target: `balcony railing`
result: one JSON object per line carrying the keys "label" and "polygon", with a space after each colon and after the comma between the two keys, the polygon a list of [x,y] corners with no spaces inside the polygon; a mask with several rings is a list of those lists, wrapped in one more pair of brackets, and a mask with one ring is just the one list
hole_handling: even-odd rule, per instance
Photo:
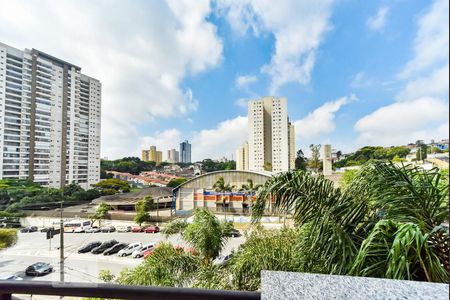
{"label": "balcony railing", "polygon": [[60,296],[81,297],[92,297],[114,299],[129,299],[158,300],[162,299],[169,300],[173,299],[192,300],[229,300],[237,299],[250,300],[258,300],[262,298],[260,292],[252,292],[221,290],[214,290],[187,288],[159,287],[151,286],[135,286],[104,284],[82,283],[68,283],[37,281],[0,281],[0,300],[11,300],[13,295],[17,294],[34,295]]}

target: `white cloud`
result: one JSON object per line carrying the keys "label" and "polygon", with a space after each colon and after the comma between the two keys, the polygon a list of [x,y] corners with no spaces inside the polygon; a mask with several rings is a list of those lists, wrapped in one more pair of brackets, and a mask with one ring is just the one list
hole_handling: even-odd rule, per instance
{"label": "white cloud", "polygon": [[239,106],[239,107],[247,109],[248,105],[248,103],[249,99],[245,98],[240,98],[235,101],[235,105]]}
{"label": "white cloud", "polygon": [[220,122],[214,129],[205,129],[199,132],[194,132],[192,139],[192,159],[195,161],[207,158],[215,159],[224,156],[231,158],[231,154],[234,155],[237,148],[244,143],[247,138],[248,126],[247,117],[239,116],[238,117]]}
{"label": "white cloud", "polygon": [[140,2],[130,1],[117,6],[117,2],[100,1],[41,1],[37,2],[0,0],[0,34],[2,41],[18,48],[35,48],[83,67],[81,72],[101,80],[103,86],[102,97],[102,154],[112,158],[127,155],[136,148],[139,141],[139,134],[136,126],[161,117],[171,117],[195,110],[198,104],[189,88],[182,88],[180,83],[186,76],[202,72],[219,64],[222,56],[222,41],[218,38],[215,26],[206,20],[210,13],[210,4],[208,0],[198,1],[162,1]]}
{"label": "white cloud", "polygon": [[141,149],[149,149],[150,146],[156,146],[157,150],[163,152],[163,160],[167,160],[167,150],[174,148],[179,152],[179,141],[181,141],[181,134],[179,130],[174,128],[172,129],[168,129],[160,132],[156,132],[154,136],[145,136],[140,138],[140,148],[136,150],[139,154]]}
{"label": "white cloud", "polygon": [[350,83],[350,87],[355,88],[363,88],[372,86],[375,83],[373,79],[368,78],[365,72],[358,72],[354,77]]}
{"label": "white cloud", "polygon": [[263,33],[272,33],[275,39],[275,51],[269,64],[262,67],[262,72],[269,74],[272,79],[269,92],[274,95],[280,87],[287,83],[294,82],[308,85],[315,62],[316,52],[330,26],[329,21],[331,13],[332,0],[316,0],[302,1],[292,0],[275,2],[268,0],[247,0],[243,1],[219,0],[219,9],[225,11],[228,21],[234,30],[243,36],[249,29],[256,35]]}
{"label": "white cloud", "polygon": [[418,24],[419,28],[414,43],[414,57],[409,61],[404,69],[400,74],[400,78],[407,78],[437,66],[439,67],[448,62],[449,48],[449,0],[435,0],[429,11],[419,19]]}
{"label": "white cloud", "polygon": [[414,57],[410,60],[399,74],[399,78],[404,80],[404,87],[400,90],[395,99],[399,102],[382,107],[360,119],[354,127],[359,134],[358,141],[359,145],[367,144],[396,145],[411,142],[420,139],[426,140],[431,139],[438,139],[448,137],[448,121],[449,63],[448,54],[449,50],[448,25],[449,20],[448,11],[448,0],[436,0],[425,14],[418,19],[418,29],[414,43]]}
{"label": "white cloud", "polygon": [[333,132],[336,127],[334,120],[336,112],[338,112],[342,106],[357,98],[353,96],[349,97],[343,97],[338,99],[334,101],[327,102],[322,105],[311,112],[304,118],[293,122],[295,129],[296,137],[297,141],[303,141],[306,139],[310,139],[317,138],[320,134],[329,133]]}
{"label": "white cloud", "polygon": [[237,88],[245,88],[249,85],[257,81],[257,77],[253,75],[238,75],[235,80],[235,84]]}
{"label": "white cloud", "polygon": [[386,19],[389,12],[389,7],[385,6],[381,6],[378,10],[376,15],[369,18],[366,23],[366,24],[370,30],[376,31],[380,30],[384,28],[386,24]]}
{"label": "white cloud", "polygon": [[443,123],[448,123],[448,103],[438,99],[425,97],[411,101],[394,103],[390,105],[379,108],[374,112],[360,119],[354,126],[355,130],[360,134],[358,140],[358,144],[385,145],[383,146],[396,145],[400,145],[420,139],[443,138]]}
{"label": "white cloud", "polygon": [[447,65],[437,69],[433,71],[430,75],[418,78],[407,82],[406,86],[400,91],[395,100],[402,101],[406,101],[415,99],[419,97],[427,96],[448,98],[449,86],[449,65]]}

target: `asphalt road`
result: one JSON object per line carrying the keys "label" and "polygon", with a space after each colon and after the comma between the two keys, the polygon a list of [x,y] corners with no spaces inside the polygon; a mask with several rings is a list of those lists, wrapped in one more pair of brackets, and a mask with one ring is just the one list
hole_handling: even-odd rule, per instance
{"label": "asphalt road", "polygon": [[[101,270],[109,270],[114,274],[118,275],[123,268],[133,268],[144,260],[127,257],[96,255],[90,253],[82,254],[76,253],[80,247],[92,241],[104,241],[112,239],[116,239],[117,241],[130,243],[134,242],[151,243],[156,243],[160,241],[170,241],[173,245],[188,246],[180,236],[172,236],[166,239],[164,235],[159,233],[155,234],[141,233],[68,233],[64,235],[65,243],[64,281],[69,282],[89,282],[94,283],[101,282],[98,275]],[[51,247],[49,250],[50,242],[46,238],[46,233],[35,232],[33,233],[19,233],[18,243],[14,246],[6,250],[0,251],[0,277],[15,274],[20,276],[25,280],[35,280],[56,281],[60,281],[59,252],[59,235],[56,235],[51,241]],[[39,277],[31,277],[25,276],[24,271],[27,266],[39,261],[50,263],[54,268],[54,273]],[[231,238],[226,245],[222,254],[227,254],[244,242],[244,237]]]}

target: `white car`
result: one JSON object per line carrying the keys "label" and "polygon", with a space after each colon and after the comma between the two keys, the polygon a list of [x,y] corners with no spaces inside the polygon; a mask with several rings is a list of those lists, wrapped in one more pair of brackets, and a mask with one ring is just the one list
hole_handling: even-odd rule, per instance
{"label": "white car", "polygon": [[142,247],[142,243],[138,242],[137,242],[129,245],[123,249],[122,249],[118,252],[118,256],[122,256],[121,257],[130,255],[131,254],[135,251],[137,251],[141,249]]}
{"label": "white car", "polygon": [[76,233],[81,233],[85,232],[85,229],[82,227],[78,227],[74,229],[73,232]]}
{"label": "white car", "polygon": [[86,228],[85,232],[88,233],[95,233],[100,232],[100,228],[99,228],[95,226],[96,227],[92,227]]}
{"label": "white car", "polygon": [[225,266],[228,265],[228,264],[231,259],[233,255],[234,254],[229,254],[225,256],[220,256],[213,260],[213,265]]}
{"label": "white car", "polygon": [[147,244],[142,246],[142,248],[134,251],[131,256],[133,258],[138,258],[143,257],[145,252],[153,248],[154,246],[153,242],[152,244]]}

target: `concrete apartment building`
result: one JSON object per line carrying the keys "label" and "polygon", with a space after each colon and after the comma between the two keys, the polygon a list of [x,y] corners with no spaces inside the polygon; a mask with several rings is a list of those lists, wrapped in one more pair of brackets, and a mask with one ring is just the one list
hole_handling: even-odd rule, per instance
{"label": "concrete apartment building", "polygon": [[149,150],[142,150],[141,155],[141,160],[144,161],[152,161],[158,164],[162,162],[162,151],[158,151],[156,147],[157,146],[150,146]]}
{"label": "concrete apartment building", "polygon": [[0,42],[0,179],[28,179],[45,186],[59,188],[71,183],[77,183],[86,189],[100,180],[100,143],[101,109],[101,84],[99,80],[81,74],[81,68],[72,64],[35,49],[19,50]]}
{"label": "concrete apartment building", "polygon": [[249,157],[248,153],[249,149],[248,143],[246,141],[241,147],[240,146],[236,152],[236,170],[241,171],[245,170],[249,170],[249,163],[248,161]]}
{"label": "concrete apartment building", "polygon": [[167,151],[167,162],[172,163],[178,163],[179,161],[179,153],[178,151],[174,149],[171,149]]}
{"label": "concrete apartment building", "polygon": [[[263,171],[282,172],[294,169],[295,165],[295,128],[289,121],[287,109],[287,98],[264,97],[257,100],[249,101],[248,106],[248,170],[253,171]],[[238,150],[240,153],[239,158],[242,154],[244,159],[240,158],[240,167],[246,168],[245,159],[246,155],[245,147]]]}
{"label": "concrete apartment building", "polygon": [[187,140],[181,143],[180,144],[180,159],[182,163],[191,163],[191,145]]}

